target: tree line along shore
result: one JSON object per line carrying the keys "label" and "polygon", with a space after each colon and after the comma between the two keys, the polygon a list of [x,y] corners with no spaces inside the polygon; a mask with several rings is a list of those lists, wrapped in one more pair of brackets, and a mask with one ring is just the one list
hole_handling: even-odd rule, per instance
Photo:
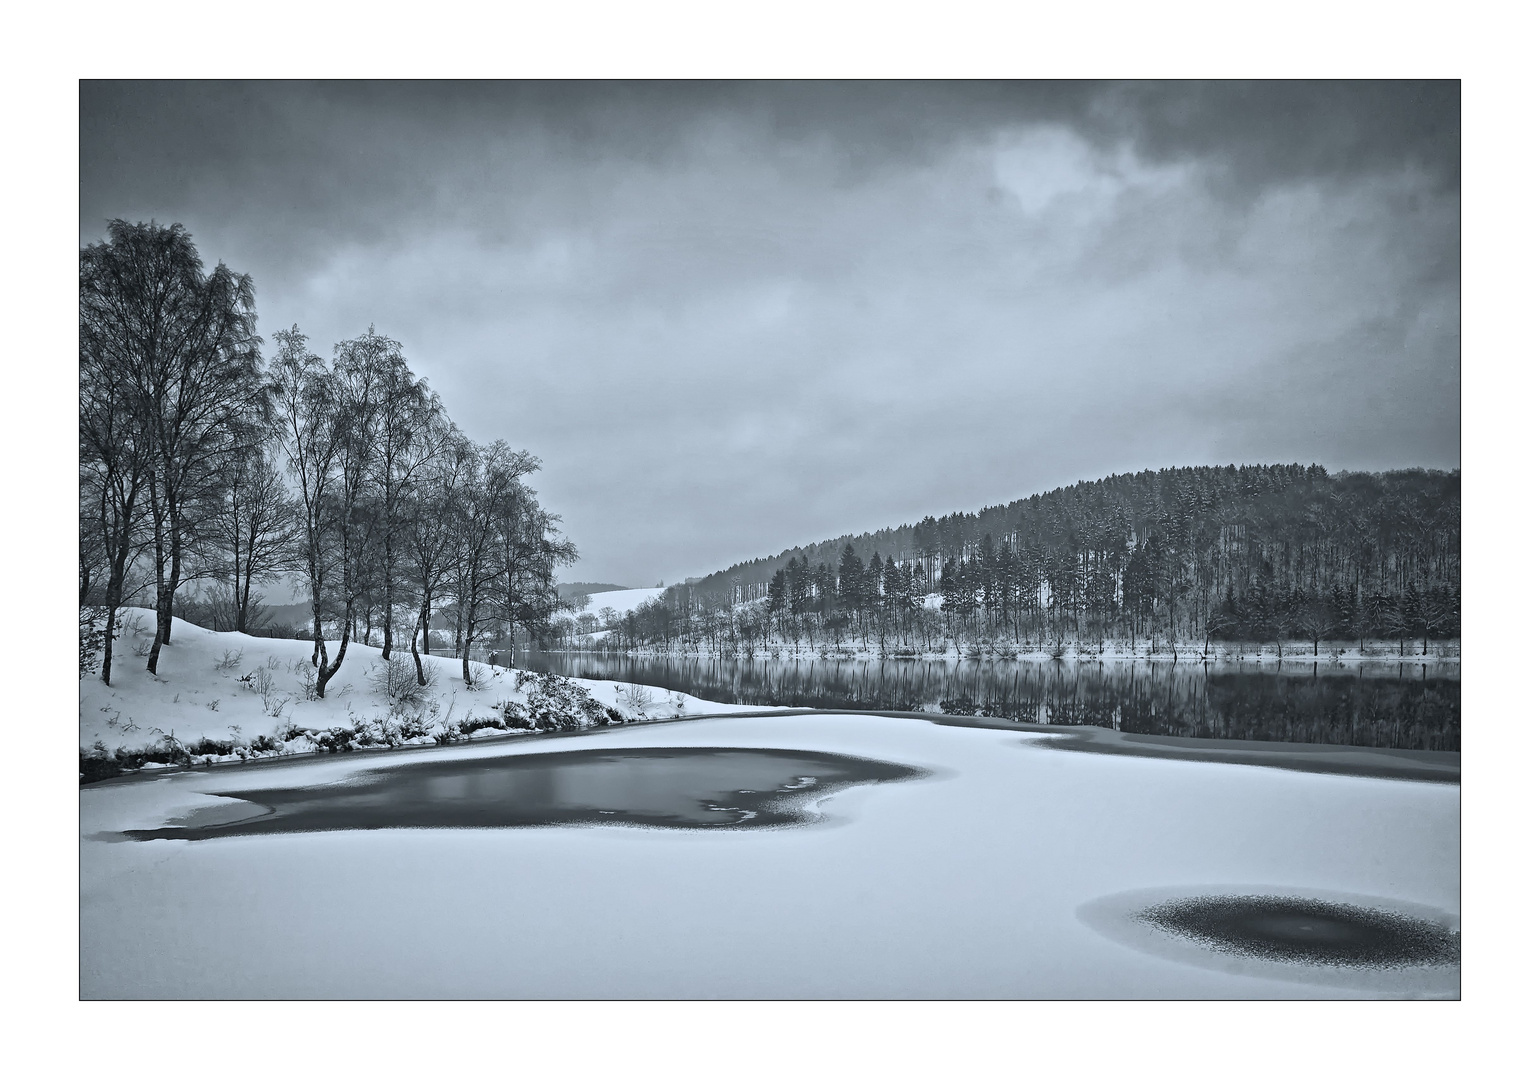
{"label": "tree line along shore", "polygon": [[1330,474],[1319,465],[1262,465],[1168,469],[1106,477],[999,506],[795,549],[674,587],[624,615],[567,620],[563,644],[603,641],[611,648],[816,648],[928,653],[974,649],[1129,653],[1241,651],[1251,642],[1284,656],[1293,642],[1359,656],[1449,653],[1460,634],[1460,473],[1423,470]]}
{"label": "tree line along shore", "polygon": [[301,582],[307,614],[300,632],[312,642],[309,696],[322,700],[355,639],[378,643],[387,662],[395,651],[411,654],[419,684],[429,681],[420,656],[435,647],[429,624],[449,625],[465,684],[472,684],[471,649],[494,633],[539,635],[560,605],[553,572],[577,557],[528,482],[539,460],[501,440],[479,445],[459,431],[435,393],[410,369],[400,344],[373,329],[336,344],[328,361],[315,353],[297,325],[275,333],[267,357],[258,333],[254,282],[221,263],[208,272],[183,226],[114,220],[105,241],[84,247],[80,261],[80,523],[79,576],[81,673],[111,684],[123,610],[148,594],[157,627],[143,659],[152,676],[195,587],[201,612],[219,630],[255,630],[264,586],[282,575]]}

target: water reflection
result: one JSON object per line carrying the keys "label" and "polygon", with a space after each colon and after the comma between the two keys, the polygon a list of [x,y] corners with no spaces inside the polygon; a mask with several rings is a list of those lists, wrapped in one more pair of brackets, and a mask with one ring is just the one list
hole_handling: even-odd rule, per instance
{"label": "water reflection", "polygon": [[1132,661],[1096,663],[882,660],[791,660],[612,656],[574,653],[523,653],[515,659],[519,666],[583,678],[659,686],[715,701],[772,706],[919,711],[1000,717],[1035,723],[1100,726],[1134,733],[1209,738],[1322,743],[1404,749],[1459,751],[1459,665],[1408,663],[1373,664],[1351,669],[1323,665],[1268,668]]}

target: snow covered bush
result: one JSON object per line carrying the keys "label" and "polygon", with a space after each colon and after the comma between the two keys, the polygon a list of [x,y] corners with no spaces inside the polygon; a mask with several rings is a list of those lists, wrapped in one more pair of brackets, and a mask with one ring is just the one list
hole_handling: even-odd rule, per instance
{"label": "snow covered bush", "polygon": [[249,747],[254,754],[277,754],[283,751],[284,741],[276,733],[271,735],[267,734],[258,735],[251,740]]}
{"label": "snow covered bush", "polygon": [[[184,766],[192,764],[193,756],[188,747],[172,734],[162,733],[157,741],[147,746],[132,750],[121,747],[109,752],[101,740],[97,740],[90,750],[82,750],[80,754],[80,782],[84,784],[116,776],[128,771],[141,769],[147,765]],[[199,745],[209,741],[201,739]]]}
{"label": "snow covered bush", "polygon": [[633,684],[617,684],[617,696],[620,703],[635,719],[650,719],[649,710],[655,706],[655,700],[647,687]]}
{"label": "snow covered bush", "polygon": [[355,726],[337,726],[328,729],[307,732],[306,737],[314,746],[317,751],[329,753],[348,752],[374,743],[368,733]]}
{"label": "snow covered bush", "polygon": [[518,672],[515,687],[525,692],[526,699],[522,706],[513,702],[502,702],[499,707],[504,718],[519,726],[538,731],[573,731],[585,726],[604,726],[614,722],[624,723],[624,716],[615,709],[602,705],[586,690],[572,681],[551,673]]}

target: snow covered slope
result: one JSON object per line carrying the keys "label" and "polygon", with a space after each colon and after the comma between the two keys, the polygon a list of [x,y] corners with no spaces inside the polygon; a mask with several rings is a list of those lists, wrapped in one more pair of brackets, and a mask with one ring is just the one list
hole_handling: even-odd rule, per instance
{"label": "snow covered slope", "polygon": [[[210,631],[178,619],[173,622],[172,645],[162,648],[156,676],[147,673],[142,655],[152,639],[154,620],[152,611],[130,608],[124,621],[133,628],[116,643],[112,686],[105,686],[95,674],[80,678],[80,746],[87,749],[98,741],[108,750],[144,748],[170,736],[187,745],[201,738],[247,742],[290,725],[321,730],[389,715],[390,699],[377,688],[382,664],[380,649],[352,643],[324,701],[307,700],[305,685],[312,645],[305,641],[262,638]],[[415,709],[440,724],[494,713],[501,702],[524,700],[525,694],[516,687],[516,672],[473,663],[472,670],[482,681],[479,689],[468,689],[461,676],[461,662],[453,657],[425,656],[423,662],[434,682]],[[717,703],[653,688],[627,700],[614,683],[572,679],[600,701],[634,717],[639,700],[652,716],[740,711],[754,707]]]}
{"label": "snow covered slope", "polygon": [[587,613],[597,615],[605,608],[612,608],[617,615],[624,616],[641,605],[663,594],[665,590],[661,588],[643,588],[612,591],[590,594],[587,605],[579,613]]}

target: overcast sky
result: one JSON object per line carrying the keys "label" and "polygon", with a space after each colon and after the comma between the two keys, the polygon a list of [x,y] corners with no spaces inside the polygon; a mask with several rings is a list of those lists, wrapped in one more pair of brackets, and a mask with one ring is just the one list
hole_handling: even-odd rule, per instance
{"label": "overcast sky", "polygon": [[253,275],[263,335],[297,322],[320,354],[371,325],[398,341],[468,435],[528,449],[545,462],[535,486],[583,555],[562,577],[651,586],[820,539],[998,503],[1108,473],[1176,465],[1295,461],[1358,469],[1459,466],[1459,101],[1457,84],[493,84],[83,84],[81,94],[81,243],[100,241],[108,218],[184,223],[205,258]]}

